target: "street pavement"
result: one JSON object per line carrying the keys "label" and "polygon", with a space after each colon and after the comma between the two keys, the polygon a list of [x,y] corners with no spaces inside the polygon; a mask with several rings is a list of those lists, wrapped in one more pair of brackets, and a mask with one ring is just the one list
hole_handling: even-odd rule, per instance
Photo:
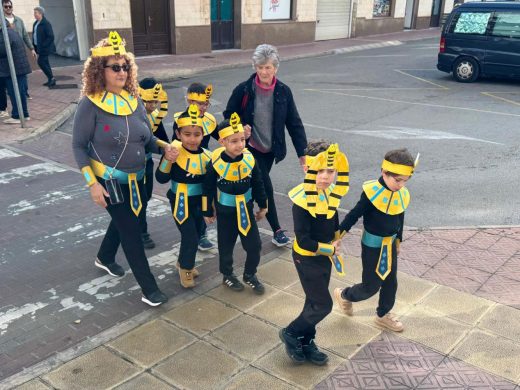
{"label": "street pavement", "polygon": [[[194,290],[180,288],[175,266],[180,238],[172,221],[163,186],[156,186],[149,212],[151,233],[158,246],[148,253],[152,269],[171,301],[153,310],[140,303],[140,294],[131,275],[120,278],[109,277],[93,267],[93,260],[108,221],[104,211],[93,206],[71,155],[69,133],[43,127],[57,116],[43,114],[30,139],[20,145],[26,130],[17,130],[4,137],[5,129],[0,128],[0,263],[2,267],[0,317],[0,388],[41,389],[99,389],[226,388],[413,389],[520,389],[520,227],[511,226],[421,229],[407,229],[399,264],[399,288],[395,310],[407,328],[399,336],[379,330],[372,322],[377,298],[355,305],[355,317],[345,318],[337,308],[320,326],[316,342],[330,353],[330,363],[323,367],[291,365],[284,353],[276,332],[298,314],[303,304],[303,294],[287,248],[274,248],[266,223],[261,224],[263,255],[259,275],[267,284],[266,294],[259,297],[248,290],[236,294],[222,286],[217,264],[217,251],[198,253],[197,266],[202,273]],[[397,40],[429,37],[439,32],[429,31],[338,42],[326,42],[318,51],[313,44],[282,48],[293,57],[316,54],[358,44],[394,45]],[[332,277],[331,288],[348,286],[360,280],[359,229],[355,229],[345,238],[348,255],[346,277]],[[221,59],[219,54],[211,53],[216,66],[234,66],[248,60],[250,53],[232,52]],[[195,62],[181,62],[180,56],[159,57],[166,73],[175,62],[175,73],[188,72]],[[290,202],[281,194],[276,196],[284,226],[291,232]],[[74,101],[72,90],[59,90],[61,111]],[[237,274],[241,274],[244,256],[239,244],[236,250]],[[33,91],[35,107],[43,100],[51,101],[43,91],[40,100],[36,86]],[[57,69],[57,74],[74,73],[73,67]],[[210,238],[215,240],[215,229],[209,229]],[[128,268],[122,254],[119,262]]]}

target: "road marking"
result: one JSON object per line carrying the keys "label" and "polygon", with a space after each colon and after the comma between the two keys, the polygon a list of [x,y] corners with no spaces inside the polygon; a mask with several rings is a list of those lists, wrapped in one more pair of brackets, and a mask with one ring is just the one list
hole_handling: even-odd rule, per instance
{"label": "road marking", "polygon": [[359,98],[363,98],[371,100],[385,101],[389,102],[429,107],[450,109],[455,110],[475,112],[482,113],[505,116],[520,117],[520,114],[517,114],[501,112],[471,108],[452,106],[435,104],[431,103],[425,103],[392,99],[377,97],[362,95],[353,94],[349,94],[331,91],[324,91],[316,89],[304,89],[304,91],[335,94],[339,95]]}
{"label": "road marking", "polygon": [[345,58],[370,58],[389,57],[409,57],[409,55],[403,54],[389,54],[387,55],[360,55],[348,56]]}
{"label": "road marking", "polygon": [[14,152],[8,149],[5,149],[1,148],[0,151],[0,159],[5,159],[17,157],[20,157],[21,155]]}
{"label": "road marking", "polygon": [[342,133],[359,135],[387,139],[422,139],[437,140],[456,139],[480,142],[488,143],[498,145],[504,145],[504,144],[477,138],[463,136],[458,134],[441,131],[426,129],[391,126],[383,126],[383,128],[370,130],[362,129],[344,129],[332,128],[308,123],[304,123],[304,126],[309,127]]}
{"label": "road marking", "polygon": [[29,314],[33,316],[37,311],[47,306],[49,303],[38,302],[34,303],[29,303],[24,305],[20,307],[15,307],[8,310],[4,312],[0,312],[0,336],[7,332],[7,328],[11,325],[12,322],[21,318]]}
{"label": "road marking", "polygon": [[480,93],[484,95],[499,100],[504,101],[511,104],[518,106],[520,106],[520,102],[515,101],[505,98],[493,95],[495,94],[502,93],[506,94],[510,94],[513,92],[493,92],[495,93],[487,92],[482,92]]}
{"label": "road marking", "polygon": [[404,75],[407,76],[411,77],[420,81],[425,82],[429,84],[433,85],[445,90],[449,90],[449,88],[433,82],[417,76],[415,76],[398,69],[394,69],[394,71]]}
{"label": "road marking", "polygon": [[59,173],[64,172],[67,170],[54,164],[46,163],[38,163],[40,164],[35,164],[12,169],[6,172],[0,174],[0,184],[7,184],[14,180],[24,178],[28,178],[38,176],[49,175],[55,173]]}
{"label": "road marking", "polygon": [[372,87],[370,88],[348,88],[326,89],[319,89],[322,91],[377,91],[375,92],[382,90],[417,90],[421,91],[426,90],[437,90],[442,89],[437,87],[433,88],[413,87],[386,87],[382,88],[376,87]]}

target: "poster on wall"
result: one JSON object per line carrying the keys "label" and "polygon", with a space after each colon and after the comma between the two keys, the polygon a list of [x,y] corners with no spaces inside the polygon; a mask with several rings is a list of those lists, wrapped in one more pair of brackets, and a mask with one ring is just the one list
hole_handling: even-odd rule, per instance
{"label": "poster on wall", "polygon": [[262,0],[262,20],[269,20],[290,19],[291,4],[291,0]]}

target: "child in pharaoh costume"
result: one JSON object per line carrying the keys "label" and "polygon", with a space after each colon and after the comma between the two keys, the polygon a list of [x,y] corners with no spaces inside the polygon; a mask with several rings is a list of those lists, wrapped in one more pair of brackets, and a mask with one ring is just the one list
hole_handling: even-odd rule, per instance
{"label": "child in pharaoh costume", "polygon": [[[152,133],[159,139],[169,144],[169,140],[162,122],[168,111],[168,96],[166,92],[158,82],[153,78],[145,78],[139,84],[139,95],[144,104]],[[154,165],[151,152],[146,154],[145,181],[145,185],[147,201],[151,200],[153,189],[153,171]],[[142,239],[145,249],[152,249],[156,246],[153,240],[152,240],[148,231],[147,216],[147,202],[142,211],[139,217],[142,230]]]}
{"label": "child in pharaoh costume", "polygon": [[391,311],[394,305],[397,291],[397,256],[399,252],[403,234],[404,214],[410,200],[410,195],[408,189],[404,187],[413,174],[418,161],[418,157],[414,160],[411,154],[404,148],[386,153],[381,168],[382,176],[377,180],[366,181],[363,185],[363,192],[357,204],[347,215],[340,225],[341,232],[348,232],[361,216],[364,228],[361,241],[362,250],[361,254],[363,270],[361,283],[344,289],[336,288],[334,294],[337,302],[345,314],[350,316],[354,315],[352,303],[368,299],[379,291],[379,302],[376,313],[375,322],[378,326],[400,333],[404,328],[402,323]]}
{"label": "child in pharaoh costume", "polygon": [[[218,127],[219,141],[223,147],[215,150],[204,181],[204,196],[203,201],[204,217],[207,223],[212,223],[217,218],[219,261],[220,271],[223,275],[223,284],[234,291],[242,291],[244,286],[233,273],[233,251],[238,235],[247,254],[244,270],[243,281],[257,294],[264,294],[264,286],[258,279],[256,275],[258,265],[260,261],[261,243],[257,222],[267,214],[267,198],[259,169],[252,154],[245,147],[245,139],[244,130],[237,113],[233,113],[229,120],[224,120]],[[261,209],[253,215],[253,198]]]}
{"label": "child in pharaoh costume", "polygon": [[317,141],[307,144],[306,153],[305,181],[290,191],[289,196],[294,203],[292,208],[295,236],[292,255],[305,295],[305,302],[303,310],[300,315],[278,334],[285,345],[287,354],[296,364],[308,361],[318,365],[324,365],[328,360],[328,356],[319,350],[315,343],[316,325],[332,311],[333,302],[328,289],[332,267],[340,274],[344,274],[342,257],[338,254],[339,240],[339,220],[337,210],[341,199],[349,191],[349,166],[347,158],[339,149],[337,144],[330,144],[324,141]]}
{"label": "child in pharaoh costume", "polygon": [[174,220],[181,233],[181,244],[179,252],[177,265],[179,269],[180,283],[184,288],[193,288],[195,284],[194,278],[198,276],[199,272],[195,267],[195,260],[200,233],[200,219],[202,219],[202,184],[206,172],[206,168],[211,159],[211,152],[199,146],[203,136],[202,123],[197,106],[192,105],[176,119],[176,136],[180,141],[176,140],[172,144],[178,151],[178,156],[173,160],[162,160],[156,172],[156,178],[159,183],[165,183],[170,182],[171,186],[167,193],[170,202]]}

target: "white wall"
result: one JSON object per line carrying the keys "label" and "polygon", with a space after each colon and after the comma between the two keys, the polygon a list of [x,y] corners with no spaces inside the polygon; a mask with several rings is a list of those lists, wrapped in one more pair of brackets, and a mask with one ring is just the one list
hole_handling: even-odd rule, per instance
{"label": "white wall", "polygon": [[177,0],[174,2],[175,6],[175,24],[177,27],[184,26],[193,26],[210,25],[211,17],[210,0]]}
{"label": "white wall", "polygon": [[417,16],[420,17],[430,17],[432,13],[432,6],[433,0],[420,0],[419,3],[418,12]]}
{"label": "white wall", "polygon": [[119,28],[131,28],[131,21],[130,0],[92,0],[91,4],[92,6],[92,12],[93,26],[94,30],[105,29],[116,30]]}

